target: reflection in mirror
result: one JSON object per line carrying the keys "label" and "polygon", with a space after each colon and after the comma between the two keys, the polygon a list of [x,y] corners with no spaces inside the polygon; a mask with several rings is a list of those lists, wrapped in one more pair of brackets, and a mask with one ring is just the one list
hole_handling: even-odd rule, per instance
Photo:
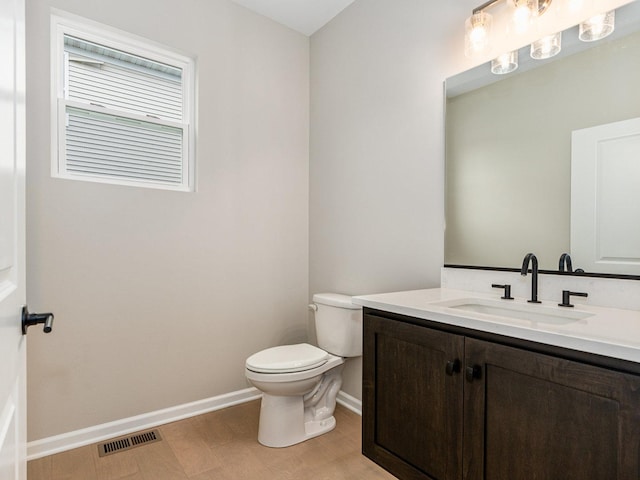
{"label": "reflection in mirror", "polygon": [[[447,80],[446,121],[446,207],[445,264],[487,267],[514,268],[520,264],[525,253],[532,251],[537,254],[541,269],[557,271],[559,257],[564,252],[571,252],[574,268],[583,268],[580,262],[588,263],[581,253],[573,251],[571,237],[572,213],[571,181],[572,132],[640,117],[640,32],[640,2],[634,2],[616,10],[616,33],[599,42],[587,43],[577,41],[577,27],[563,33],[564,54],[544,62],[522,62],[518,71],[505,76],[492,75],[487,64]],[[631,267],[611,268],[597,262],[584,269],[590,273],[640,274]],[[521,60],[528,56],[527,49],[521,49]],[[604,225],[611,226],[615,218],[608,218]],[[639,175],[636,167],[629,175]],[[640,178],[635,177],[635,184],[640,186]]]}
{"label": "reflection in mirror", "polygon": [[574,131],[572,137],[571,192],[571,253],[580,260],[586,271],[601,271],[640,275],[640,190],[637,183],[640,178],[640,118],[634,118]]}

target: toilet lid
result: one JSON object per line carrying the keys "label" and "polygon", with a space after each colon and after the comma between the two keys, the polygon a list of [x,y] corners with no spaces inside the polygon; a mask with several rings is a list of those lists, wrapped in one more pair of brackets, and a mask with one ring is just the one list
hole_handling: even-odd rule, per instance
{"label": "toilet lid", "polygon": [[246,361],[246,366],[249,370],[260,373],[288,373],[308,370],[322,365],[328,361],[329,354],[323,350],[308,344],[301,344],[274,347],[261,351],[249,357]]}

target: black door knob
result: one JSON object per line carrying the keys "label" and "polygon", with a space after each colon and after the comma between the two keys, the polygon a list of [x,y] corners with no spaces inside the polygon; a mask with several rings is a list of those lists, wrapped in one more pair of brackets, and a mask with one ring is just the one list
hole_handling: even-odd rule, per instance
{"label": "black door knob", "polygon": [[22,309],[22,317],[21,321],[22,327],[22,334],[26,335],[28,327],[33,325],[40,324],[44,324],[43,329],[44,333],[50,333],[52,330],[52,326],[54,318],[53,313],[29,313],[27,306],[25,305]]}

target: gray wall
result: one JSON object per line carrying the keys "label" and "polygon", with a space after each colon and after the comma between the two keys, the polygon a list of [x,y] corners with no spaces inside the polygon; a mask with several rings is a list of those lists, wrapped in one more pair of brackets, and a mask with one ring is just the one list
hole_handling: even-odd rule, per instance
{"label": "gray wall", "polygon": [[[31,311],[55,311],[54,332],[47,336],[35,332],[29,336],[28,375],[29,441],[246,388],[244,361],[248,355],[268,346],[307,340],[308,263],[308,225],[309,39],[225,0],[132,0],[30,0],[27,4],[27,155],[28,171],[27,216],[28,301]],[[199,82],[197,164],[198,192],[189,194],[56,179],[50,177],[49,118],[49,7],[55,7],[128,31],[197,56]]]}
{"label": "gray wall", "polygon": [[[464,58],[464,21],[481,2],[470,0],[357,0],[311,38],[310,237],[310,292],[333,291],[356,294],[434,287],[439,286],[444,244],[444,148],[443,81],[448,77],[479,64],[481,60]],[[361,399],[361,361],[353,358],[347,365],[343,390]],[[495,52],[508,51],[524,44],[522,36],[496,33]],[[575,24],[579,19],[563,13],[561,19],[565,26]],[[607,9],[625,1],[606,0]]]}
{"label": "gray wall", "polygon": [[[36,439],[245,388],[243,367],[246,356],[268,346],[307,339],[307,301],[314,292],[329,291],[357,294],[438,286],[443,258],[443,163],[444,149],[442,83],[444,78],[471,65],[462,55],[462,23],[471,6],[443,0],[358,0],[311,38],[311,68],[308,39],[223,0],[137,0],[133,1],[31,0],[27,4],[28,25],[28,299],[32,311],[51,309],[57,314],[54,334],[29,337],[29,440]],[[48,6],[53,6],[100,21],[197,55],[199,83],[198,191],[195,195],[50,179],[49,125]],[[361,363],[355,359],[346,369],[344,391],[360,398]]]}
{"label": "gray wall", "polygon": [[[311,38],[310,241],[310,292],[333,291],[350,294],[362,294],[439,286],[443,256],[444,212],[443,198],[444,170],[443,81],[449,75],[463,69],[463,21],[469,13],[467,6],[444,0],[358,0]],[[343,390],[357,398],[361,397],[361,359],[352,359],[346,369]]]}

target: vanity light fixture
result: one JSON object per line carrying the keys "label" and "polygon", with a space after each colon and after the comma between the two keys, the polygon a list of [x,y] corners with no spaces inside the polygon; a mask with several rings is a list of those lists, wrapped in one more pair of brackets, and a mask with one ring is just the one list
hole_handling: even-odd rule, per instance
{"label": "vanity light fixture", "polygon": [[510,73],[514,71],[518,68],[518,50],[513,51],[504,53],[492,60],[491,65],[491,72],[498,75]]}
{"label": "vanity light fixture", "polygon": [[615,26],[615,11],[610,11],[592,17],[579,25],[579,38],[581,41],[588,42],[599,40],[604,38],[613,33]]}
{"label": "vanity light fixture", "polygon": [[[485,10],[501,2],[506,2],[507,6],[506,10],[510,16],[506,33],[512,31],[518,34],[526,32],[539,17],[548,10],[553,0],[490,0],[472,11],[472,15],[465,21],[465,56],[474,57],[490,50],[490,37],[493,20],[491,15]],[[599,40],[611,34],[615,27],[615,11],[610,11],[593,17],[579,24],[579,39],[586,42]],[[561,52],[562,32],[545,36],[532,43],[530,47],[530,56],[534,59],[539,60],[551,58]],[[495,74],[503,74],[510,73],[518,68],[518,51],[504,53],[493,59],[491,63],[491,71]],[[570,12],[583,8],[587,2],[583,0],[566,0],[567,3],[562,5],[563,11],[566,7]]]}
{"label": "vanity light fixture", "polygon": [[492,16],[484,10],[502,1],[508,2],[511,19],[509,28],[513,29],[516,33],[524,33],[530,26],[533,19],[543,14],[551,4],[552,0],[489,0],[482,5],[474,9],[471,16],[465,21],[465,55],[471,57],[484,52],[489,48],[489,39],[492,23]]}

